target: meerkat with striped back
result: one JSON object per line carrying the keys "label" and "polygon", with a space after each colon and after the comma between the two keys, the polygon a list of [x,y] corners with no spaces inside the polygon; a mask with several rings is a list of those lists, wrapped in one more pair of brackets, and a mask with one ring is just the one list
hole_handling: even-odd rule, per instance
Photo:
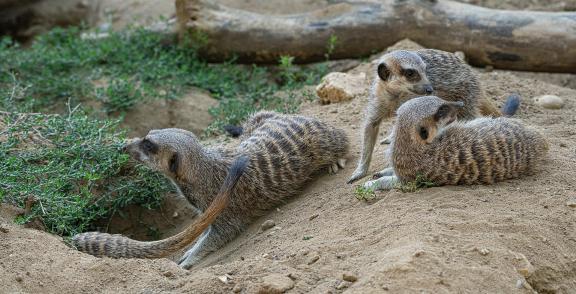
{"label": "meerkat with striped back", "polygon": [[482,117],[467,121],[457,121],[459,110],[465,105],[461,102],[447,101],[434,96],[425,96],[410,100],[399,107],[397,121],[394,127],[393,147],[389,155],[393,166],[387,169],[380,178],[365,183],[363,187],[375,190],[393,189],[396,185],[414,181],[419,177],[436,185],[457,185],[490,184],[508,179],[516,178],[533,173],[548,151],[548,143],[540,133],[524,126],[518,120],[502,117],[498,118]]}
{"label": "meerkat with striped back", "polygon": [[179,261],[180,267],[189,268],[205,256],[221,247],[233,239],[258,217],[300,192],[303,187],[319,170],[326,169],[332,174],[344,166],[349,145],[347,136],[344,132],[318,120],[298,115],[286,115],[273,112],[258,112],[244,124],[241,143],[233,150],[209,148],[202,146],[192,132],[178,129],[152,130],[145,138],[132,140],[126,148],[131,157],[164,174],[172,180],[183,196],[203,213],[188,229],[172,238],[151,242],[141,242],[129,239],[123,236],[100,233],[84,233],[73,237],[73,243],[79,250],[98,256],[155,258],[166,256],[195,242]]}
{"label": "meerkat with striped back", "polygon": [[[421,50],[396,50],[382,56],[377,62],[376,73],[371,89],[369,102],[367,106],[363,131],[362,152],[356,168],[347,183],[351,183],[365,176],[368,171],[380,124],[383,119],[392,117],[399,106],[408,100],[425,95],[434,95],[449,101],[461,101],[465,105],[458,110],[458,118],[466,120],[473,119],[480,115],[489,116],[512,116],[519,107],[519,97],[511,94],[500,111],[488,100],[483,97],[483,93],[478,78],[471,67],[453,53],[431,49],[423,49]],[[390,144],[393,133],[381,142]]]}

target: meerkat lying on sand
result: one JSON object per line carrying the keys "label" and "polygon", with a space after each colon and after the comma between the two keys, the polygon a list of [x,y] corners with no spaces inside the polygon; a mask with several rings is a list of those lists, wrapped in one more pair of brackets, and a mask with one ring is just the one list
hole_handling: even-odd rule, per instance
{"label": "meerkat lying on sand", "polygon": [[203,146],[191,132],[179,129],[152,130],[145,138],[132,140],[126,148],[131,157],[164,174],[173,181],[181,193],[196,207],[203,212],[197,221],[182,233],[164,240],[149,242],[135,241],[120,235],[113,235],[95,232],[74,235],[73,243],[80,250],[97,256],[154,258],[166,256],[197,241],[178,262],[182,268],[189,268],[203,257],[221,247],[236,237],[256,218],[300,192],[304,185],[317,172],[323,169],[335,172],[344,166],[349,144],[346,134],[341,130],[312,118],[295,115],[285,115],[272,112],[258,112],[244,124],[241,144],[233,150],[210,149]]}
{"label": "meerkat lying on sand", "polygon": [[460,109],[466,106],[461,102],[446,101],[434,96],[426,96],[412,99],[399,107],[397,121],[394,127],[393,147],[390,155],[392,166],[380,174],[380,178],[365,183],[363,187],[375,190],[393,189],[397,184],[415,181],[418,176],[437,185],[455,185],[492,184],[496,182],[515,178],[532,173],[548,152],[548,143],[539,132],[523,126],[518,120],[502,117],[498,118],[484,117],[466,121],[456,121]]}
{"label": "meerkat lying on sand", "polygon": [[[405,50],[397,50],[384,55],[378,62],[377,70],[371,90],[370,99],[366,110],[363,134],[362,152],[356,169],[347,183],[351,183],[365,176],[370,164],[380,124],[383,119],[392,117],[397,108],[406,101],[413,98],[432,94],[448,101],[462,101],[465,105],[459,109],[457,114],[459,119],[472,119],[480,115],[489,116],[512,116],[519,107],[519,98],[516,94],[509,96],[501,112],[483,97],[479,81],[476,75],[470,67],[454,54],[438,50],[426,49],[413,51]],[[383,142],[390,143],[391,134]]]}

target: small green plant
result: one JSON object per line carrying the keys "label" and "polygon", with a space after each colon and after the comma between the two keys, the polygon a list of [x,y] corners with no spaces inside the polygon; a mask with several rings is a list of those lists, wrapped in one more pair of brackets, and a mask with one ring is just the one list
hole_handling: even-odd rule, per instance
{"label": "small green plant", "polygon": [[309,240],[313,238],[313,236],[303,236],[303,240]]}
{"label": "small green plant", "polygon": [[327,49],[327,51],[324,56],[325,56],[326,61],[330,60],[330,58],[336,47],[338,40],[337,36],[333,34],[331,34],[328,40]]}
{"label": "small green plant", "polygon": [[297,77],[295,73],[294,63],[293,65],[294,57],[292,56],[281,56],[279,62],[280,76],[282,80],[282,82],[290,87],[294,86],[294,85],[297,81]]}
{"label": "small green plant", "polygon": [[373,200],[375,197],[375,193],[372,189],[368,188],[363,187],[365,186],[360,185],[356,187],[355,191],[355,195],[358,200],[369,201]]}
{"label": "small green plant", "polygon": [[128,80],[130,79],[117,79],[111,81],[109,85],[105,88],[97,90],[97,98],[103,102],[104,102],[105,108],[107,112],[114,112],[125,111],[129,109],[139,101],[142,100],[143,94],[139,88],[133,83]]}
{"label": "small green plant", "polygon": [[427,180],[424,176],[420,175],[417,175],[415,180],[401,184],[398,184],[396,188],[397,189],[405,193],[408,192],[415,192],[421,189],[437,186],[434,182]]}

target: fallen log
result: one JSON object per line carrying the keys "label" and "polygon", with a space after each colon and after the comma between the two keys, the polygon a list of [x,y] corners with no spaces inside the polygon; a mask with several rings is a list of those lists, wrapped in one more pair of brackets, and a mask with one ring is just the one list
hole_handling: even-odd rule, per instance
{"label": "fallen log", "polygon": [[176,0],[176,6],[180,37],[184,38],[201,33],[207,40],[200,53],[212,61],[221,61],[234,57],[243,62],[276,63],[281,55],[293,55],[298,63],[324,60],[330,36],[335,35],[338,41],[334,50],[330,55],[332,59],[361,57],[380,51],[402,39],[409,38],[427,47],[450,51],[463,51],[472,65],[481,66],[491,65],[495,68],[520,70],[576,73],[576,12],[551,12],[515,11],[491,9],[444,0],[383,0],[376,2],[344,2],[330,5],[325,8],[305,13],[289,15],[267,15],[235,9],[212,3],[208,0]]}

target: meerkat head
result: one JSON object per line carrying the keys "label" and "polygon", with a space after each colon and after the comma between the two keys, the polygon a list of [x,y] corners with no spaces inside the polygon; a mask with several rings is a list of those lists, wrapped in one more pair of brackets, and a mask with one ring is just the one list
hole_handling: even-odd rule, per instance
{"label": "meerkat head", "polygon": [[201,147],[195,135],[188,131],[180,129],[170,128],[168,129],[152,130],[143,138],[134,138],[129,140],[123,149],[129,154],[131,158],[142,163],[155,170],[161,172],[170,178],[176,180],[182,177],[184,173],[183,167],[190,166],[191,162],[186,162],[193,160],[193,154],[198,154],[197,149]]}
{"label": "meerkat head", "polygon": [[426,65],[419,55],[414,52],[403,50],[397,50],[386,54],[379,60],[377,67],[377,75],[378,83],[383,89],[394,97],[399,97],[412,98],[425,95],[431,95],[434,90],[426,74]]}
{"label": "meerkat head", "polygon": [[411,142],[418,144],[430,144],[442,130],[446,126],[456,120],[459,108],[463,107],[464,103],[460,101],[456,102],[446,101],[435,96],[424,96],[409,100],[401,105],[397,111],[398,116],[397,121],[397,131],[399,135],[409,136]]}

